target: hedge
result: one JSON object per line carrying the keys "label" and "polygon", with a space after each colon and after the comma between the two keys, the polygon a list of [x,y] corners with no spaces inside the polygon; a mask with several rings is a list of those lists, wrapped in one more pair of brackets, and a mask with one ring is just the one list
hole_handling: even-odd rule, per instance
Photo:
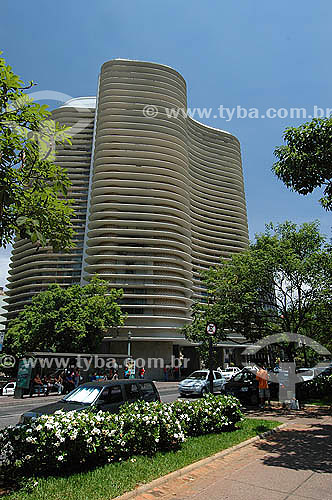
{"label": "hedge", "polygon": [[236,423],[243,419],[239,401],[232,396],[220,396],[208,395],[196,401],[178,401],[166,404],[159,402],[148,403],[140,401],[122,406],[118,414],[97,411],[63,412],[59,411],[52,415],[43,415],[28,423],[15,426],[10,426],[0,431],[0,441],[1,475],[10,481],[22,477],[44,476],[69,470],[74,471],[109,462],[124,460],[139,454],[152,455],[158,451],[178,450],[187,436],[196,436],[208,433],[215,433],[233,429]]}
{"label": "hedge", "polygon": [[327,396],[332,396],[332,375],[326,376],[328,375],[321,375],[316,377],[310,380],[297,385],[299,386],[297,390],[298,398],[303,401],[314,398],[321,398]]}

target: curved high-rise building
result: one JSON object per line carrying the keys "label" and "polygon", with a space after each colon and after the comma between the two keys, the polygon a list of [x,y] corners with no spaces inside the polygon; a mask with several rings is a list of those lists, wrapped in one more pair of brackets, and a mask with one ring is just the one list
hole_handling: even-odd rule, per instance
{"label": "curved high-rise building", "polygon": [[35,245],[24,239],[16,239],[12,253],[8,282],[7,316],[10,320],[29,303],[32,296],[47,288],[50,284],[57,283],[64,286],[80,283],[82,263],[83,246],[86,218],[92,145],[95,109],[95,98],[80,99],[70,101],[53,112],[53,118],[58,122],[71,127],[72,145],[65,144],[57,147],[56,162],[66,169],[72,185],[68,191],[68,198],[72,200],[75,213],[73,224],[76,233],[73,240],[76,246],[70,253],[55,253],[50,246],[36,251]]}
{"label": "curved high-rise building", "polygon": [[79,281],[84,284],[96,273],[116,287],[124,289],[122,307],[128,315],[125,326],[109,332],[105,338],[104,351],[111,352],[124,347],[129,331],[136,346],[136,356],[171,356],[174,346],[183,343],[180,328],[190,321],[190,306],[193,300],[202,300],[205,293],[200,277],[200,272],[219,262],[220,256],[227,257],[248,247],[248,235],[245,200],[239,141],[229,133],[206,126],[186,116],[187,103],[186,84],[182,76],[172,68],[158,64],[117,59],[105,63],[101,68],[96,105],[92,98],[73,99],[53,112],[55,120],[72,125],[87,120],[85,127],[79,127],[72,146],[57,151],[57,161],[67,169],[73,184],[70,195],[74,199],[77,212],[77,248],[69,254],[54,254],[48,248],[37,254],[27,241],[16,241],[13,253],[9,295],[9,313],[13,314],[37,292],[51,282],[67,285]]}

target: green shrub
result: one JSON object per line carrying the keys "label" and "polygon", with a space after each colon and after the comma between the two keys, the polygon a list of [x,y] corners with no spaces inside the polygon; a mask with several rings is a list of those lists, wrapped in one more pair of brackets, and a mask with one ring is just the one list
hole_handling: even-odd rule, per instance
{"label": "green shrub", "polygon": [[171,404],[179,419],[186,435],[191,436],[197,436],[210,433],[220,432],[233,429],[236,423],[242,420],[243,416],[240,408],[238,399],[232,396],[216,396],[209,394],[203,398],[195,401],[176,401]]}
{"label": "green shrub", "polygon": [[100,411],[63,412],[59,411],[52,415],[43,415],[28,423],[6,428],[0,431],[0,452],[2,463],[2,473],[7,479],[40,475],[77,469],[103,463],[123,460],[139,454],[151,455],[159,451],[179,449],[186,436],[194,436],[226,430],[231,430],[242,417],[239,401],[231,396],[217,396],[210,395],[193,402],[182,401],[166,404],[158,402],[148,403],[140,401],[122,406],[118,415]]}
{"label": "green shrub", "polygon": [[314,378],[299,385],[298,392],[298,398],[302,401],[313,398],[320,398],[326,396],[332,396],[332,375],[327,376],[321,375],[323,376],[318,376]]}

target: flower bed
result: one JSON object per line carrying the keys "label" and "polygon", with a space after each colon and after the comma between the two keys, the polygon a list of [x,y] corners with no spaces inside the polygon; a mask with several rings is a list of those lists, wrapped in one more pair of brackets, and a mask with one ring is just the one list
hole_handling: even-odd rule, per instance
{"label": "flower bed", "polygon": [[44,415],[27,424],[10,427],[0,431],[0,450],[2,462],[2,475],[8,479],[21,476],[46,475],[64,470],[79,468],[108,462],[124,460],[139,454],[150,455],[160,451],[178,449],[186,437],[232,429],[243,418],[238,400],[230,396],[217,396],[209,395],[204,398],[193,402],[181,401],[165,404],[159,402],[147,403],[141,401],[123,406],[118,414],[87,411],[62,413],[57,411],[54,415]]}

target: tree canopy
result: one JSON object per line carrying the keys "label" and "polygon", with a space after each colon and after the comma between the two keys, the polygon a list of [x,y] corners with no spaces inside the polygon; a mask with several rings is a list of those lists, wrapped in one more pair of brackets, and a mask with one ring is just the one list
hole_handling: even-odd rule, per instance
{"label": "tree canopy", "polygon": [[4,348],[6,352],[19,356],[24,355],[28,352],[42,351],[83,353],[96,352],[105,334],[110,328],[123,325],[125,318],[117,301],[122,297],[122,290],[110,289],[109,283],[96,277],[86,286],[75,285],[65,288],[53,284],[46,290],[33,297],[32,302],[19,313],[18,317],[10,321],[8,330],[6,334]]}
{"label": "tree canopy", "polygon": [[66,127],[61,126],[53,121],[46,105],[39,105],[30,98],[27,91],[35,85],[33,81],[26,84],[16,75],[4,59],[0,57],[0,247],[4,247],[13,241],[15,234],[29,239],[38,246],[50,245],[57,250],[70,248],[73,231],[71,220],[73,213],[69,201],[65,199],[70,182],[65,170],[53,162],[55,145],[70,141]]}
{"label": "tree canopy", "polygon": [[206,342],[205,325],[213,320],[218,326],[217,341],[225,338],[226,334],[233,331],[243,334],[248,340],[255,341],[267,335],[279,332],[289,332],[306,334],[320,341],[325,337],[325,344],[332,335],[331,324],[332,278],[332,253],[324,238],[319,232],[319,226],[317,222],[303,224],[299,227],[290,221],[279,225],[267,224],[265,233],[256,236],[256,241],[246,251],[234,255],[229,259],[222,259],[220,264],[202,274],[210,298],[209,303],[195,303],[192,308],[193,323],[184,329],[187,339],[198,342]]}
{"label": "tree canopy", "polygon": [[285,130],[283,137],[286,144],[276,148],[274,153],[278,160],[273,166],[273,170],[277,177],[283,181],[285,185],[300,194],[305,195],[312,192],[316,187],[324,187],[324,194],[320,201],[321,205],[328,211],[332,210],[332,117],[326,118],[315,119],[296,128],[291,126]]}

